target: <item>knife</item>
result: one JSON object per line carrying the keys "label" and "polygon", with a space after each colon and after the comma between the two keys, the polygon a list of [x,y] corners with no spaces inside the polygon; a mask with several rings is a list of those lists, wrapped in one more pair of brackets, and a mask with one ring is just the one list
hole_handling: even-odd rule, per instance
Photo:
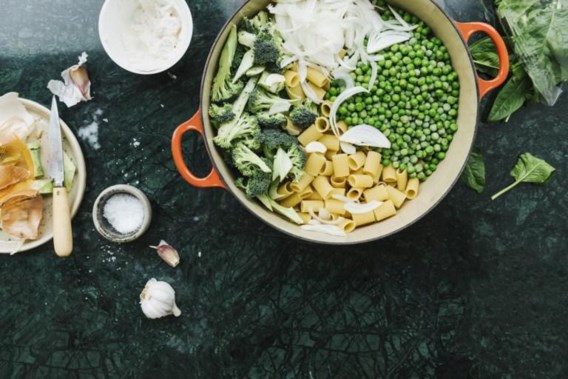
{"label": "knife", "polygon": [[66,189],[64,185],[64,166],[62,140],[59,115],[55,95],[52,100],[48,138],[49,150],[49,160],[48,173],[54,183],[53,194],[53,232],[54,248],[57,255],[63,257],[68,256],[72,253],[73,245],[70,212],[68,198]]}

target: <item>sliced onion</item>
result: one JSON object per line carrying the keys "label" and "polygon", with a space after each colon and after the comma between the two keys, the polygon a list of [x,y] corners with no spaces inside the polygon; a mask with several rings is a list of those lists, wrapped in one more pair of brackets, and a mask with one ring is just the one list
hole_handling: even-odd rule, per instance
{"label": "sliced onion", "polygon": [[354,145],[361,146],[367,146],[381,148],[390,148],[391,144],[390,140],[381,132],[376,128],[372,126],[366,124],[362,124],[351,128],[346,132],[342,135],[339,138],[341,142],[346,142]]}
{"label": "sliced onion", "polygon": [[366,92],[370,92],[363,87],[357,86],[359,87],[354,87],[346,90],[341,93],[335,100],[332,105],[330,112],[330,125],[332,130],[335,135],[339,137],[340,133],[336,123],[336,118],[337,112],[340,106],[344,101],[353,96],[359,93]]}
{"label": "sliced onion", "polygon": [[316,141],[311,141],[313,142],[308,143],[305,148],[306,153],[318,153],[325,154],[327,150],[326,146],[320,142]]}
{"label": "sliced onion", "polygon": [[346,203],[355,202],[355,203],[359,201],[358,200],[354,200],[347,197],[343,195],[335,194],[334,195],[333,193],[332,198]]}
{"label": "sliced onion", "polygon": [[283,75],[277,74],[270,74],[266,77],[265,82],[265,84],[270,87],[276,84],[279,84],[285,82],[285,78]]}
{"label": "sliced onion", "polygon": [[312,221],[316,221],[322,224],[331,225],[335,225],[340,223],[345,220],[343,217],[339,217],[335,219],[334,219],[328,211],[327,217],[322,217],[327,215],[325,213],[317,214],[316,214],[312,207],[307,210],[312,218]]}
{"label": "sliced onion", "polygon": [[289,111],[291,105],[289,101],[279,101],[274,103],[268,111],[267,113],[270,115]]}
{"label": "sliced onion", "polygon": [[344,206],[345,210],[352,214],[364,214],[373,211],[379,207],[379,206],[383,203],[375,200],[372,201],[367,203],[360,203],[350,202],[345,204]]}
{"label": "sliced onion", "polygon": [[333,225],[313,225],[310,224],[306,225],[301,225],[300,228],[304,230],[323,233],[330,235],[343,237],[347,235],[345,231],[337,226]]}
{"label": "sliced onion", "polygon": [[353,147],[353,144],[345,142],[340,141],[340,146],[342,151],[347,154],[354,154],[356,153],[356,149],[354,145]]}
{"label": "sliced onion", "polygon": [[345,83],[345,88],[348,89],[353,88],[355,84],[353,79],[349,73],[345,72],[338,72],[333,74],[334,79],[343,80]]}

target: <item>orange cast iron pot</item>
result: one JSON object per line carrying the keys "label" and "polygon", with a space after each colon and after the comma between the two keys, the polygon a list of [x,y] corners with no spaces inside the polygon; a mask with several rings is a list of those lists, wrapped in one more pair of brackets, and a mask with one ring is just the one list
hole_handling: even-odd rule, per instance
{"label": "orange cast iron pot", "polygon": [[[244,192],[235,186],[235,174],[225,162],[213,142],[215,131],[210,122],[207,112],[199,111],[186,122],[177,127],[172,138],[172,151],[175,164],[182,177],[190,184],[197,187],[221,187],[231,192],[245,208],[265,222],[279,230],[293,237],[318,243],[331,244],[353,244],[371,241],[393,234],[414,223],[435,207],[447,194],[457,181],[466,163],[475,138],[479,114],[479,100],[491,90],[501,85],[506,79],[509,68],[509,60],[505,43],[496,30],[488,24],[476,22],[462,23],[452,20],[440,7],[430,0],[394,0],[389,3],[415,15],[426,23],[443,42],[450,54],[453,66],[459,76],[460,88],[458,115],[458,129],[443,161],[438,165],[438,169],[421,185],[419,195],[411,201],[407,201],[399,210],[396,216],[378,223],[358,228],[344,237],[338,237],[302,230],[298,226],[267,210],[257,201],[246,198]],[[269,0],[251,0],[246,3],[234,14],[221,31],[212,47],[207,61],[202,80],[200,105],[202,110],[208,109],[210,102],[210,90],[213,78],[216,72],[218,59],[231,25],[238,24],[243,17],[252,16],[270,4]],[[500,68],[497,77],[491,80],[485,80],[477,76],[474,64],[469,53],[467,42],[476,31],[486,33],[493,41],[497,49],[500,61]],[[182,152],[182,136],[189,131],[197,131],[203,138],[213,167],[209,175],[203,178],[196,177],[187,167]]]}

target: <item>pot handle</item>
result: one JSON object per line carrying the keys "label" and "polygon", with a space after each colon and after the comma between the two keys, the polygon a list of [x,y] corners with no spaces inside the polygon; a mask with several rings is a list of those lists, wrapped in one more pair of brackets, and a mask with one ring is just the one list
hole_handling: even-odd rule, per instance
{"label": "pot handle", "polygon": [[489,24],[478,22],[465,23],[455,22],[458,29],[466,42],[466,43],[475,32],[482,32],[486,33],[496,46],[500,65],[498,73],[496,77],[490,80],[485,80],[478,76],[479,97],[482,98],[491,90],[498,87],[506,81],[509,71],[509,57],[506,45],[503,39],[497,31]]}
{"label": "pot handle", "polygon": [[182,150],[182,138],[184,134],[190,131],[195,131],[199,133],[203,139],[204,135],[200,109],[188,120],[177,127],[173,134],[171,148],[175,166],[183,178],[190,184],[195,187],[215,187],[226,188],[226,185],[224,184],[214,166],[208,176],[202,178],[197,178],[188,168],[184,160]]}

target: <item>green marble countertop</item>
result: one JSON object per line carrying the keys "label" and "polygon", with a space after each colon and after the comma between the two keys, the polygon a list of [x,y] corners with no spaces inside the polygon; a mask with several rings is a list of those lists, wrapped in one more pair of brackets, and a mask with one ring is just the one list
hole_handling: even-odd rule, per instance
{"label": "green marble countertop", "polygon": [[[0,94],[15,90],[23,97],[48,105],[51,97],[45,85],[86,50],[94,100],[68,109],[62,104],[59,113],[75,132],[95,121],[99,126],[100,149],[80,140],[89,170],[85,199],[73,223],[75,251],[69,259],[56,258],[50,243],[20,255],[0,257],[0,378],[212,378],[216,377],[357,378],[568,378],[568,290],[566,166],[568,147],[567,95],[553,108],[536,104],[522,109],[505,124],[481,124],[476,143],[486,157],[488,190],[480,196],[460,182],[434,211],[406,230],[390,238],[358,246],[328,247],[304,243],[284,236],[250,215],[229,193],[219,189],[195,189],[185,183],[174,168],[169,147],[172,131],[198,109],[200,79],[209,49],[221,26],[243,1],[189,0],[195,26],[192,43],[183,61],[164,74],[137,76],[120,69],[105,54],[98,39],[97,20],[102,1],[41,0],[3,0],[0,27]],[[90,212],[96,197],[107,185],[129,183],[143,190],[152,201],[154,216],[150,229],[135,243],[119,245],[104,240],[94,229]],[[559,171],[546,186],[522,185],[492,203],[488,196],[508,184],[517,155],[528,151],[545,159]],[[170,282],[175,289],[182,317],[147,320],[140,310],[138,297],[147,280],[153,277]],[[446,1],[449,13],[461,22],[483,18],[481,1]],[[148,246],[164,238],[181,251],[182,261],[176,270],[165,265]],[[196,157],[191,164],[198,174],[208,173],[209,165],[202,142],[194,135],[185,140],[185,152]]]}

